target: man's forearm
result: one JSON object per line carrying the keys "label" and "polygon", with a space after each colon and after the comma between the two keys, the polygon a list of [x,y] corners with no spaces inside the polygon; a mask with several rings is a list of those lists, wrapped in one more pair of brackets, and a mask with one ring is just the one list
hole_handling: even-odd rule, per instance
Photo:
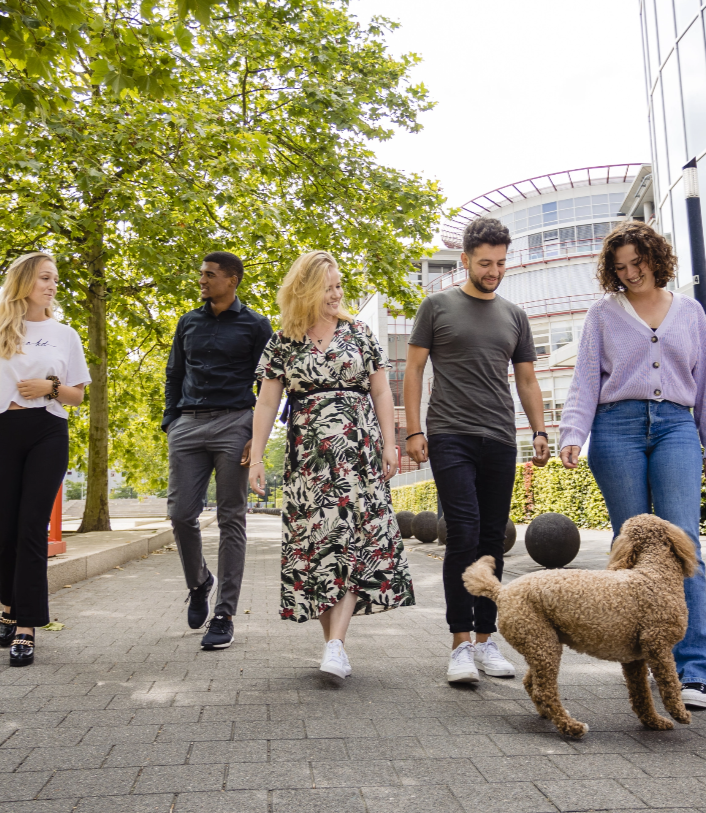
{"label": "man's forearm", "polygon": [[420,416],[423,379],[423,370],[419,371],[415,369],[407,369],[405,375],[403,386],[403,393],[405,408],[407,435],[421,431],[421,420]]}
{"label": "man's forearm", "polygon": [[524,411],[528,418],[531,427],[534,432],[541,431],[545,431],[544,412],[544,405],[541,392],[538,383],[534,382],[526,387],[517,386],[518,394]]}

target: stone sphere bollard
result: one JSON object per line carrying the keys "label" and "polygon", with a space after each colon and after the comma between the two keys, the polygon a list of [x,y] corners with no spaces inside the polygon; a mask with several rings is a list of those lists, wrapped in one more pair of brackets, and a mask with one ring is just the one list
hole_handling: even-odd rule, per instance
{"label": "stone sphere bollard", "polygon": [[580,546],[580,534],[576,524],[563,514],[549,512],[536,517],[528,526],[525,537],[525,543],[527,551],[533,560],[544,567],[550,569],[563,567],[570,563],[578,554]]}
{"label": "stone sphere bollard", "polygon": [[413,512],[405,510],[396,513],[396,518],[402,538],[410,538],[412,535],[412,521],[415,515]]}
{"label": "stone sphere bollard", "polygon": [[437,518],[436,512],[430,511],[422,511],[415,516],[411,524],[413,536],[423,543],[430,543],[435,541],[438,535]]}
{"label": "stone sphere bollard", "polygon": [[506,533],[504,543],[504,553],[507,554],[512,548],[516,542],[517,534],[516,528],[512,520],[509,519],[506,528]]}
{"label": "stone sphere bollard", "polygon": [[438,519],[437,527],[438,537],[438,544],[444,546],[446,545],[447,537],[447,526],[446,521],[443,515]]}

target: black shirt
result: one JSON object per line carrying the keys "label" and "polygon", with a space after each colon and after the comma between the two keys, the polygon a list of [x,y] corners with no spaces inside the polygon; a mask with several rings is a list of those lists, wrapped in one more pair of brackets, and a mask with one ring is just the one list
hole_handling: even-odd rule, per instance
{"label": "black shirt", "polygon": [[186,409],[243,409],[254,406],[256,399],[252,390],[255,377],[255,370],[264,349],[273,333],[268,319],[244,306],[237,297],[229,309],[215,317],[209,302],[181,317],[178,323],[166,371],[165,397],[166,405],[162,425],[163,430]]}

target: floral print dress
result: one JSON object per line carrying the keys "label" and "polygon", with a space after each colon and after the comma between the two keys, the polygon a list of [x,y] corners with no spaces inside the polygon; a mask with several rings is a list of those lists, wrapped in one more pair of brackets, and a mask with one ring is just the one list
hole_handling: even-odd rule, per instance
{"label": "floral print dress", "polygon": [[370,396],[359,392],[326,392],[305,396],[306,391],[334,387],[370,389],[369,375],[390,365],[367,324],[340,320],[332,340],[325,352],[308,339],[297,341],[276,332],[265,349],[255,376],[280,380],[289,392],[300,394],[291,418],[284,477],[281,618],[303,622],[317,617],[341,599],[349,588],[357,597],[355,613],[372,613],[415,604],[411,577],[382,469],[382,435]]}

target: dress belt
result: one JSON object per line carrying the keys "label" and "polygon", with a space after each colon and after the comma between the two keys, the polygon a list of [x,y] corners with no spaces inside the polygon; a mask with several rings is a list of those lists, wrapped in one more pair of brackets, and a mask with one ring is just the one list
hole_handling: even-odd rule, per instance
{"label": "dress belt", "polygon": [[287,438],[291,473],[297,468],[297,459],[293,423],[293,413],[301,410],[301,400],[322,393],[334,393],[344,395],[353,392],[363,395],[370,395],[370,391],[359,386],[351,387],[324,387],[311,390],[306,392],[288,391],[285,406],[280,417],[280,422],[287,425]]}

